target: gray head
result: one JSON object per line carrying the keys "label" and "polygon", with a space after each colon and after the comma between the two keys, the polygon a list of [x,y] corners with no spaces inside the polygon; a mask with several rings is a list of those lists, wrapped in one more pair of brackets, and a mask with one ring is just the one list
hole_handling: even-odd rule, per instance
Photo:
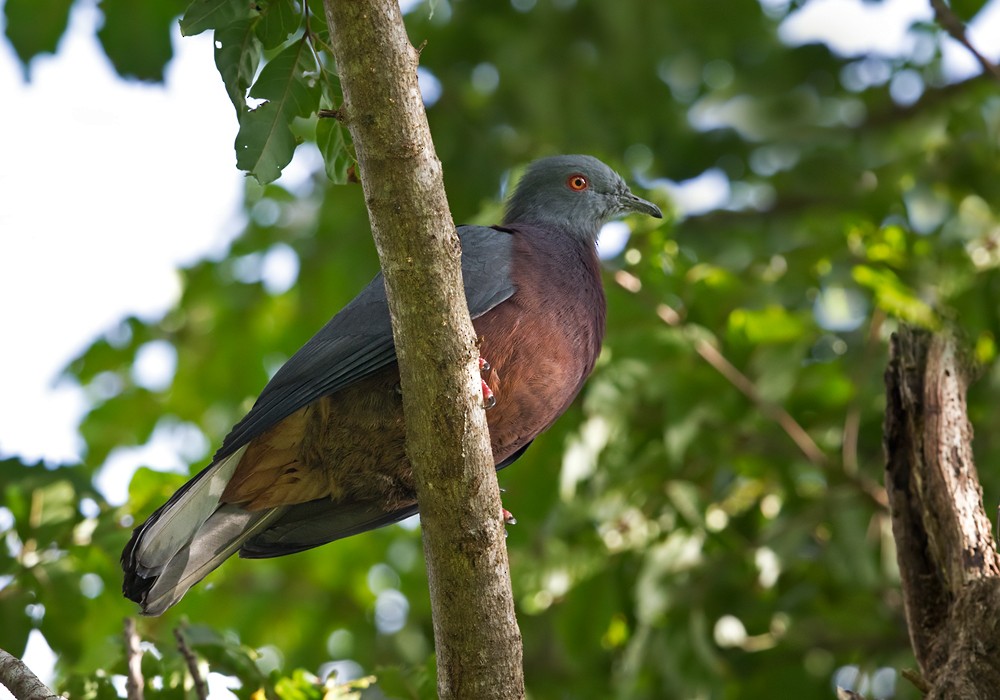
{"label": "gray head", "polygon": [[663,215],[655,205],[632,194],[622,178],[605,164],[593,157],[585,155],[565,155],[539,159],[530,164],[507,203],[503,224],[528,223],[561,227],[595,241],[602,225],[615,216],[632,212],[644,213],[660,219]]}

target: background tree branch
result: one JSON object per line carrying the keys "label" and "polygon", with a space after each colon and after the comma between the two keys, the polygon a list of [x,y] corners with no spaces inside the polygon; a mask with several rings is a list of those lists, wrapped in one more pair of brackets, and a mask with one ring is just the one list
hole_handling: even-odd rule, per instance
{"label": "background tree branch", "polygon": [[418,52],[410,45],[396,0],[326,1],[325,6],[344,97],[342,114],[353,138],[374,237],[385,278],[400,369],[409,456],[416,481],[433,612],[438,671],[438,691],[441,698],[518,698],[523,696],[521,639],[514,612],[499,494],[480,391],[478,351],[461,281],[460,246],[443,186],[441,167],[435,153],[417,81]]}
{"label": "background tree branch", "polygon": [[51,698],[61,698],[50,689],[19,659],[0,648],[0,682],[19,700],[47,700]]}
{"label": "background tree branch", "polygon": [[928,698],[993,698],[1000,683],[1000,564],[990,522],[982,506],[982,491],[975,468],[971,444],[972,433],[966,412],[966,391],[971,373],[953,337],[903,327],[892,339],[890,361],[886,376],[887,403],[884,432],[886,481],[908,625],[914,653],[931,690]]}

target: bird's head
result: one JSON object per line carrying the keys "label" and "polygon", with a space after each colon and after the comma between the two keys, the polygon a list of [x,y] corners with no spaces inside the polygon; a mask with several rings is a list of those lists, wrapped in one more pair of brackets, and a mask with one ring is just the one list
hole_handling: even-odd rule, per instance
{"label": "bird's head", "polygon": [[663,215],[656,205],[633,194],[620,176],[597,158],[585,155],[565,155],[539,159],[530,164],[507,202],[504,224],[527,223],[564,228],[595,241],[601,226],[614,217],[633,212],[643,213],[660,219]]}

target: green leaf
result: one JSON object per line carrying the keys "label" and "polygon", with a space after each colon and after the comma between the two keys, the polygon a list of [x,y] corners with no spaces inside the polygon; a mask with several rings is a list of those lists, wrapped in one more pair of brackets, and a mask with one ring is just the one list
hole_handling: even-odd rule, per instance
{"label": "green leaf", "polygon": [[172,57],[172,50],[170,34],[172,21],[184,8],[184,2],[177,0],[153,2],[134,2],[130,0],[102,0],[100,6],[104,14],[104,24],[97,33],[103,48],[119,75],[144,80],[162,82],[164,74],[164,67]]}
{"label": "green leaf", "polygon": [[767,343],[783,343],[797,340],[803,336],[811,324],[809,315],[803,312],[793,313],[782,307],[773,305],[759,310],[740,308],[733,310],[729,318],[729,330],[743,334],[749,342],[756,344]]}
{"label": "green leaf", "polygon": [[291,44],[267,63],[251,89],[250,97],[268,100],[276,103],[280,112],[290,120],[293,116],[306,117],[317,110],[319,99],[319,89],[306,82],[306,72],[317,70],[315,60],[309,49],[307,42],[304,38]]}
{"label": "green leaf", "polygon": [[216,30],[215,35],[215,63],[222,77],[228,94],[236,109],[238,117],[247,110],[246,95],[260,62],[262,51],[261,44],[254,30],[253,23],[250,19],[243,19]]}
{"label": "green leaf", "polygon": [[22,587],[5,587],[0,598],[0,617],[5,621],[0,630],[0,647],[15,656],[21,656],[24,652],[30,632],[34,626],[33,622],[26,612],[26,607],[30,604],[36,602],[35,596]]}
{"label": "green leaf", "polygon": [[305,38],[289,45],[266,65],[250,91],[250,97],[268,100],[265,104],[243,115],[236,140],[237,166],[252,174],[262,185],[275,180],[291,159],[297,142],[289,126],[295,117],[307,117],[317,110],[319,99],[319,87],[306,82],[306,72],[317,68]]}
{"label": "green leaf", "polygon": [[272,49],[284,43],[293,32],[297,30],[301,22],[301,16],[297,9],[297,5],[290,0],[271,0],[262,7],[260,17],[256,24],[256,32],[265,49]]}
{"label": "green leaf", "polygon": [[297,142],[289,126],[289,120],[283,115],[278,102],[266,102],[257,108],[244,114],[241,119],[239,131],[236,138],[237,167],[251,174],[262,184],[271,182],[279,177],[282,169],[290,162]]}
{"label": "green leaf", "polygon": [[324,159],[325,169],[328,178],[335,184],[346,184],[348,169],[353,162],[353,158],[346,143],[344,127],[334,118],[320,118],[317,123],[316,132],[316,142]]}
{"label": "green leaf", "polygon": [[129,484],[129,497],[128,501],[131,512],[136,513],[149,513],[165,498],[169,498],[187,479],[186,475],[166,473],[145,467],[140,467],[133,476]]}
{"label": "green leaf", "polygon": [[5,33],[26,69],[28,64],[33,57],[41,53],[54,53],[59,40],[67,27],[69,11],[73,0],[7,0],[4,7],[6,22]]}
{"label": "green leaf", "polygon": [[856,265],[853,270],[853,276],[856,282],[874,291],[877,305],[884,310],[904,320],[916,323],[932,329],[939,325],[937,316],[932,308],[922,300],[890,270],[881,270],[865,265]]}
{"label": "green leaf", "polygon": [[180,21],[182,35],[189,36],[196,35],[208,29],[218,29],[250,16],[251,3],[246,0],[194,0],[185,12]]}

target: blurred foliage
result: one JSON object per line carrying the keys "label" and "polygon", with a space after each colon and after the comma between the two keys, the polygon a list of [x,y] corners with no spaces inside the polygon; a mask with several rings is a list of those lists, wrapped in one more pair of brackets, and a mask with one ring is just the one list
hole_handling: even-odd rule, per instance
{"label": "blurred foliage", "polygon": [[[833,698],[836,682],[878,697],[919,697],[898,671],[911,666],[890,528],[881,490],[882,373],[888,336],[901,320],[931,326],[956,322],[986,369],[969,398],[980,466],[1000,461],[996,340],[1000,331],[1000,229],[993,203],[1000,201],[1000,101],[996,84],[980,77],[950,83],[942,70],[940,29],[923,25],[913,55],[843,57],[822,45],[786,46],[777,35],[781,21],[811,1],[706,3],[531,0],[489,3],[437,0],[407,12],[411,40],[420,46],[430,121],[457,222],[494,222],[505,173],[535,156],[584,151],[604,158],[671,213],[665,223],[634,220],[628,244],[608,262],[609,329],[604,354],[580,401],[501,478],[506,504],[519,518],[508,539],[530,698]],[[0,646],[21,654],[30,630],[38,629],[57,653],[60,687],[79,697],[115,697],[124,668],[120,620],[135,609],[120,597],[117,557],[131,530],[183,481],[182,476],[139,470],[125,506],[108,505],[91,483],[112,450],[181,431],[194,472],[248,407],[271,373],[365,283],[377,269],[360,187],[332,187],[323,170],[302,188],[247,182],[245,230],[222,260],[205,260],[183,270],[183,298],[158,322],[125,319],[82,354],[68,370],[93,400],[80,429],[89,450],[83,464],[53,468],[8,459],[0,469],[0,528],[9,557],[0,559]],[[156,697],[192,697],[171,631],[187,619],[191,647],[215,672],[234,677],[238,697],[322,697],[327,691],[311,676],[378,677],[373,688],[342,689],[368,698],[433,698],[432,630],[418,530],[394,526],[281,560],[228,562],[162,618],[140,620],[146,677],[157,678]],[[105,2],[100,41],[122,75],[158,80],[171,53],[164,38],[184,7],[168,0]],[[219,60],[239,116],[262,56],[286,69],[301,32],[288,16],[300,3],[260,0],[242,20],[262,49]],[[6,0],[7,35],[23,60],[57,47],[69,2]],[[154,341],[176,348],[176,374],[167,389],[148,388],[132,369],[138,352]],[[326,119],[318,137],[332,177],[347,179],[344,134]],[[247,13],[245,3],[196,2],[185,16],[189,30],[214,26],[195,11]],[[287,289],[268,278],[269,262],[291,256],[298,263],[296,284]],[[301,109],[290,122],[294,141],[313,139],[318,121]],[[783,408],[822,455],[811,457],[791,439]],[[987,504],[1000,498],[1000,475],[982,470]],[[968,21],[984,3],[972,0],[952,5]],[[694,183],[715,182],[715,196],[697,201]]]}

